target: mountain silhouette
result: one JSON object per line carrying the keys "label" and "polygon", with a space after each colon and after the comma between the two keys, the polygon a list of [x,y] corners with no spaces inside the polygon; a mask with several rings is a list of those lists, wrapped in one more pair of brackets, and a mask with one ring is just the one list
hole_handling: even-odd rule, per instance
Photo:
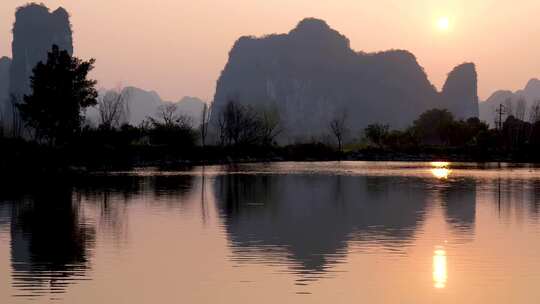
{"label": "mountain silhouette", "polygon": [[69,54],[73,54],[73,43],[71,26],[68,12],[61,7],[51,13],[48,8],[42,4],[32,3],[18,8],[15,15],[15,22],[13,28],[13,33],[12,52],[13,60],[10,71],[10,92],[18,96],[21,96],[29,93],[30,76],[32,75],[32,71],[38,62],[46,60],[47,56],[53,45],[57,45],[60,49],[68,51]]}
{"label": "mountain silhouette", "polygon": [[7,105],[9,101],[9,85],[10,81],[9,76],[9,72],[11,64],[11,59],[7,57],[2,57],[0,60],[0,127],[3,120],[6,114],[5,113],[8,109]]}
{"label": "mountain silhouette", "polygon": [[344,112],[348,113],[349,127],[355,131],[371,123],[386,123],[394,127],[406,127],[424,111],[434,108],[449,108],[458,119],[478,116],[478,103],[475,65],[471,63],[461,65],[451,72],[443,90],[440,94],[429,81],[423,69],[418,63],[414,55],[407,51],[395,50],[377,53],[354,52],[348,39],[321,20],[310,18],[300,22],[297,27],[287,34],[273,34],[261,38],[241,37],[230,51],[229,59],[217,83],[212,120],[215,121],[224,105],[231,100],[257,107],[275,108],[279,110],[288,139],[316,136],[327,131],[329,121]]}
{"label": "mountain silhouette", "polygon": [[470,63],[459,65],[459,66],[452,70],[449,75],[441,93],[443,105],[442,107],[447,109],[459,118],[479,117],[477,86],[477,74],[474,64]]}
{"label": "mountain silhouette", "polygon": [[[533,103],[540,100],[540,80],[534,78],[529,81],[523,89],[513,92],[509,90],[500,90],[495,92],[485,101],[480,103],[480,118],[493,126],[496,118],[496,111],[501,104],[506,105],[509,103],[514,110],[517,108],[519,100],[525,101],[527,111]],[[524,119],[528,118],[527,112]]]}
{"label": "mountain silhouette", "polygon": [[[122,89],[120,93],[127,97],[129,112],[128,119],[128,123],[134,126],[140,125],[143,121],[149,117],[156,117],[160,107],[161,106],[173,103],[168,101],[163,100],[157,92],[153,91],[148,91],[135,87],[130,86]],[[198,126],[201,120],[202,111],[205,102],[198,98],[194,97],[184,97],[177,102],[175,102],[178,114],[187,116],[191,118],[194,127]],[[88,109],[86,113],[87,119],[93,124],[99,124],[99,116],[97,108],[93,107]],[[101,90],[100,95],[102,96],[108,92],[108,90]]]}

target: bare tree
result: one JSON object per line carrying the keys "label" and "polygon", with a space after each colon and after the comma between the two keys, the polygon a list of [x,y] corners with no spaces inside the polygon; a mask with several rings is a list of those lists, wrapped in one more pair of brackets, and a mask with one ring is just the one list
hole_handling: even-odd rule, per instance
{"label": "bare tree", "polygon": [[220,146],[224,146],[226,142],[226,123],[225,116],[223,112],[222,111],[215,121],[215,126],[219,140],[219,142]]}
{"label": "bare tree", "polygon": [[[17,106],[17,105],[21,103],[22,99],[21,97],[14,94],[10,94],[10,99],[11,119],[12,120],[11,127],[12,137],[21,137],[23,133],[24,124],[23,123],[20,116],[19,110]],[[39,135],[34,133],[34,138],[35,136],[38,140]]]}
{"label": "bare tree", "polygon": [[518,99],[515,111],[515,117],[518,119],[523,121],[525,119],[526,109],[526,100],[522,97]]}
{"label": "bare tree", "polygon": [[163,105],[158,108],[157,116],[162,119],[163,123],[166,125],[173,125],[176,118],[177,106],[176,104],[171,103],[169,104]]}
{"label": "bare tree", "polygon": [[208,122],[209,116],[208,105],[205,103],[202,110],[201,116],[201,120],[200,131],[202,147],[203,147],[204,149],[206,140],[208,128]]}
{"label": "bare tree", "polygon": [[261,144],[265,135],[271,140],[276,137],[277,123],[271,121],[269,116],[267,117],[268,121],[266,126],[264,126],[262,115],[261,115],[251,107],[240,104],[235,101],[230,100],[220,112],[216,122],[221,143],[222,144],[237,146],[244,145]]}
{"label": "bare tree", "polygon": [[117,128],[128,121],[129,111],[129,96],[127,91],[112,91],[108,92],[98,100],[98,110],[100,118],[100,124],[106,128],[113,129]]}
{"label": "bare tree", "polygon": [[343,141],[344,137],[348,131],[347,124],[347,116],[346,111],[344,111],[340,114],[336,115],[336,117],[330,121],[329,125],[329,129],[336,139],[338,143],[338,148],[340,152],[343,152]]}
{"label": "bare tree", "polygon": [[234,101],[229,101],[226,105],[223,113],[225,124],[225,129],[226,139],[229,144],[238,144],[241,134],[243,128],[244,114],[244,110],[243,106]]}
{"label": "bare tree", "polygon": [[174,123],[176,119],[177,105],[173,103],[169,103],[169,104],[159,106],[159,107],[156,114],[159,119],[161,119],[164,125],[169,126],[174,125]]}
{"label": "bare tree", "polygon": [[211,115],[214,115],[213,124],[216,129],[220,144],[225,145],[239,146],[246,145],[254,145],[271,146],[275,141],[278,135],[282,132],[280,116],[278,111],[270,109],[255,109],[249,106],[241,104],[233,100],[229,100],[219,111],[213,111]]}
{"label": "bare tree", "polygon": [[539,121],[540,121],[540,100],[536,100],[531,106],[530,108],[529,117],[529,121],[534,124],[535,123]]}
{"label": "bare tree", "polygon": [[275,110],[265,110],[261,112],[259,116],[260,122],[260,131],[261,141],[262,145],[267,146],[271,146],[274,142],[277,136],[282,132],[281,125],[281,121],[280,116],[278,111],[274,109]]}
{"label": "bare tree", "polygon": [[168,103],[159,107],[157,113],[158,120],[152,118],[148,118],[151,124],[156,125],[160,125],[164,127],[171,128],[175,127],[188,128],[192,128],[193,124],[192,118],[188,116],[179,114],[177,104],[172,103]]}
{"label": "bare tree", "polygon": [[506,117],[513,116],[514,116],[514,110],[513,103],[511,98],[507,98],[504,103],[504,106]]}

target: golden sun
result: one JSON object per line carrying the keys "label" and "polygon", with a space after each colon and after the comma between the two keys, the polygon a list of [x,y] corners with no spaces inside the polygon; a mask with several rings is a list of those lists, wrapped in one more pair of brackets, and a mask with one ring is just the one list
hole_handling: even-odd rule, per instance
{"label": "golden sun", "polygon": [[450,23],[450,19],[447,17],[440,17],[437,21],[437,23],[436,24],[438,29],[443,32],[447,32],[450,28],[451,24]]}

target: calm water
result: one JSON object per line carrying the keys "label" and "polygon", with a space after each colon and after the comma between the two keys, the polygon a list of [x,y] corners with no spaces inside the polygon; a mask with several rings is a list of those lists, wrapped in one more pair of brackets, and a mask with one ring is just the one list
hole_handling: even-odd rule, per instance
{"label": "calm water", "polygon": [[198,167],[182,172],[147,170],[93,176],[69,181],[49,180],[40,186],[6,187],[0,191],[0,303],[389,303],[540,303],[540,169],[525,165],[520,166],[431,163],[390,163],[344,162],[340,163],[297,163],[245,165],[233,167]]}

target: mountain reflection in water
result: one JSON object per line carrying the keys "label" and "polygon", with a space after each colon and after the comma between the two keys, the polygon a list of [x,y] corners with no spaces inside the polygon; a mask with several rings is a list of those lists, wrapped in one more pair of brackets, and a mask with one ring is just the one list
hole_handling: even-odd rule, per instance
{"label": "mountain reflection in water", "polygon": [[[139,171],[82,177],[7,187],[0,195],[0,241],[6,241],[8,252],[0,245],[0,260],[5,252],[9,258],[10,271],[0,274],[5,282],[11,282],[10,288],[0,290],[20,299],[46,297],[51,300],[63,300],[64,294],[85,282],[101,282],[104,276],[97,264],[108,265],[108,272],[115,273],[118,261],[144,250],[133,241],[147,228],[146,235],[159,241],[148,239],[165,258],[167,250],[177,246],[195,247],[194,252],[224,252],[222,258],[206,261],[240,267],[263,266],[292,278],[292,284],[300,288],[341,277],[343,272],[356,271],[347,267],[355,259],[372,256],[390,261],[406,261],[420,249],[426,257],[426,271],[420,274],[435,289],[449,289],[457,280],[454,268],[456,249],[475,241],[478,222],[479,196],[490,205],[482,205],[484,221],[488,213],[491,222],[536,224],[539,218],[540,174],[529,168],[503,171],[483,168],[463,169],[448,163],[406,164],[380,170],[377,163],[366,169],[357,164],[313,164],[317,170],[308,171],[305,164],[263,165],[196,168],[181,172]],[[188,242],[174,236],[185,230],[192,239]],[[188,257],[177,256],[179,260],[167,259],[171,267]],[[445,228],[432,223],[439,215]],[[435,173],[434,169],[448,170],[445,174]],[[311,293],[301,288],[298,295]],[[204,257],[194,263],[205,263]]]}

